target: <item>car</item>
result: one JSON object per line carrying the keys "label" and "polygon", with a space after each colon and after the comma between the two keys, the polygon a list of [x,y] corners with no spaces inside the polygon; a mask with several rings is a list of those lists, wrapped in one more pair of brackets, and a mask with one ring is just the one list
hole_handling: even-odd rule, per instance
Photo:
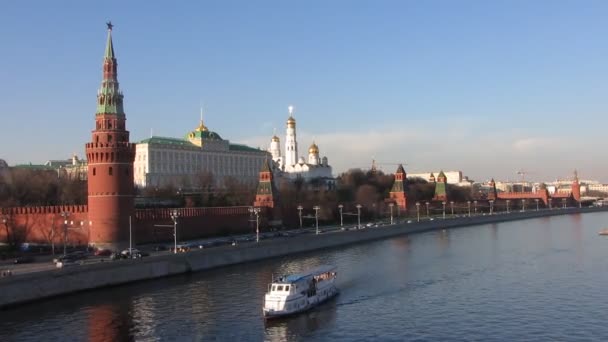
{"label": "car", "polygon": [[62,268],[81,265],[83,264],[83,261],[81,260],[65,259],[67,260],[59,261],[60,262],[56,263],[56,267],[58,268]]}
{"label": "car", "polygon": [[163,245],[158,245],[154,247],[154,250],[157,251],[163,251],[167,250],[167,247]]}
{"label": "car", "polygon": [[58,257],[53,259],[54,264],[70,259],[68,260],[79,260],[86,259],[88,254],[84,251],[76,251]]}
{"label": "car", "polygon": [[126,258],[140,258],[145,256],[149,256],[149,253],[143,252],[135,248],[131,248],[129,249],[123,250],[120,254]]}
{"label": "car", "polygon": [[110,256],[112,253],[112,251],[108,249],[97,249],[94,253],[95,256]]}
{"label": "car", "polygon": [[413,220],[408,220],[407,222],[408,224],[413,222],[411,221]]}
{"label": "car", "polygon": [[26,255],[28,256],[21,256],[14,259],[14,264],[18,264],[29,263],[34,262],[34,258],[32,256]]}

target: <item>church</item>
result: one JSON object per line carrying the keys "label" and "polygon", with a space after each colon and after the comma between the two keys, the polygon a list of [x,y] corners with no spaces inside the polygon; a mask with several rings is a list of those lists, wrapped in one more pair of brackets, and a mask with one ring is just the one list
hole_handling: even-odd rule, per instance
{"label": "church", "polygon": [[279,137],[274,135],[271,140],[269,149],[275,168],[279,170],[279,175],[291,179],[302,179],[308,181],[314,179],[318,179],[333,180],[332,169],[328,162],[327,157],[320,157],[319,148],[314,140],[308,150],[308,159],[302,156],[298,157],[298,145],[296,137],[296,121],[293,115],[293,106],[289,106],[289,115],[287,122],[284,154],[281,153],[281,146]]}

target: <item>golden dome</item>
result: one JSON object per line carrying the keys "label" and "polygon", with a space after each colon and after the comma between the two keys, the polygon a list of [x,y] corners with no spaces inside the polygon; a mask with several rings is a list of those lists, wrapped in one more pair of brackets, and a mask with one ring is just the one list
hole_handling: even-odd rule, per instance
{"label": "golden dome", "polygon": [[279,138],[275,135],[274,135],[271,140],[273,142],[279,142]]}
{"label": "golden dome", "polygon": [[289,125],[294,126],[296,122],[294,118],[290,115],[287,121],[287,125]]}
{"label": "golden dome", "polygon": [[208,131],[208,129],[204,124],[202,120],[201,120],[198,127],[195,130],[195,131],[202,132]]}
{"label": "golden dome", "polygon": [[309,148],[309,153],[312,154],[318,154],[319,152],[318,146],[313,142],[311,146]]}

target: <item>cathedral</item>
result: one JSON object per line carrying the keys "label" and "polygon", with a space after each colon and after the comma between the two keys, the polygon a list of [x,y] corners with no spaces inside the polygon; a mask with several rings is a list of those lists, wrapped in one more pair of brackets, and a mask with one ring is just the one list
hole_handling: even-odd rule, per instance
{"label": "cathedral", "polygon": [[293,107],[289,106],[289,116],[287,123],[284,154],[282,155],[281,150],[280,139],[275,135],[272,137],[269,150],[275,165],[275,169],[279,170],[280,175],[292,179],[302,179],[306,180],[317,179],[324,179],[328,180],[333,179],[331,166],[329,166],[327,157],[320,158],[319,147],[313,142],[308,150],[308,158],[306,159],[302,156],[298,158],[298,146],[296,136],[296,121],[293,116]]}

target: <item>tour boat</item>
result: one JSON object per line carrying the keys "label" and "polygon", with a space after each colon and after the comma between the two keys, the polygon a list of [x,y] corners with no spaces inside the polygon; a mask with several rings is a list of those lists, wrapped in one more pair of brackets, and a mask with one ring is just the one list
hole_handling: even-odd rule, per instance
{"label": "tour boat", "polygon": [[597,234],[602,235],[608,235],[608,229],[604,229],[598,232],[600,233]]}
{"label": "tour boat", "polygon": [[339,292],[335,284],[335,280],[337,274],[335,266],[325,265],[310,270],[303,273],[294,274],[281,277],[273,281],[268,287],[268,292],[265,294],[263,312],[265,318],[268,319],[290,315],[302,312],[312,308],[333,297]]}

